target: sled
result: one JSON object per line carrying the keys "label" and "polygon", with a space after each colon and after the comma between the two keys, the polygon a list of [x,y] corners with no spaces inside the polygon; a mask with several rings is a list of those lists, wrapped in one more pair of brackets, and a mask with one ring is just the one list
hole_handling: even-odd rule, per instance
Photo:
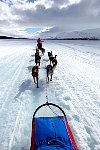
{"label": "sled", "polygon": [[[70,126],[69,126],[65,112],[57,105],[52,103],[48,103],[48,102],[38,107],[35,111],[33,115],[32,126],[31,143],[31,145],[30,150],[78,150],[78,148],[75,142]],[[48,117],[35,117],[37,111],[41,108],[45,106],[52,106],[57,107],[61,111],[63,115],[62,116]]]}

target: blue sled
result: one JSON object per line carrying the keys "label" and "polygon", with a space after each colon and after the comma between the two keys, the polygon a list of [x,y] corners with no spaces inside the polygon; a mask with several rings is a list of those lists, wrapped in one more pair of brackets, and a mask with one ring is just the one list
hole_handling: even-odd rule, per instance
{"label": "blue sled", "polygon": [[[72,132],[67,120],[65,112],[57,105],[56,105],[52,103],[46,103],[38,107],[34,113],[32,123],[32,128],[31,145],[30,150],[79,150],[74,139]],[[62,111],[63,115],[64,116],[48,117],[41,117],[35,118],[35,116],[36,112],[42,107],[47,105],[52,105],[58,108]]]}

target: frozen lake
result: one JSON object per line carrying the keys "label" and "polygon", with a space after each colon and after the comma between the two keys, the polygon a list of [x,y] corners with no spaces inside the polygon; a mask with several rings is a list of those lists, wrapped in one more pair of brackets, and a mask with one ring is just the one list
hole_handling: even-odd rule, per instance
{"label": "frozen lake", "polygon": [[[52,41],[44,41],[43,46],[46,50],[45,54],[41,59],[41,64],[39,72],[39,90],[33,82],[31,74],[31,70],[33,65],[35,64],[34,59],[34,55],[36,47],[36,41],[30,40],[0,40],[0,150],[29,150],[30,146],[31,138],[31,130],[32,116],[36,108],[40,105],[46,102],[46,72],[45,68],[49,63],[47,52],[51,50],[55,56],[57,54],[58,63],[53,76],[53,81],[47,85],[47,93],[49,101],[54,103],[60,106],[64,110],[66,114],[74,136],[77,144],[80,150],[100,150],[100,41],[66,41],[62,40]],[[43,109],[39,114],[44,115],[45,111]],[[47,116],[51,112],[46,110]]]}

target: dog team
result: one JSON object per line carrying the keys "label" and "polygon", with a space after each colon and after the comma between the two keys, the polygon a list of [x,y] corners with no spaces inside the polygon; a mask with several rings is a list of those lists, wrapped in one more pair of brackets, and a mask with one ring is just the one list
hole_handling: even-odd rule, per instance
{"label": "dog team", "polygon": [[[34,81],[35,84],[37,84],[37,88],[39,88],[39,81],[38,83],[39,79],[39,77],[38,79],[39,75],[39,69],[41,57],[39,53],[40,50],[44,56],[45,50],[46,49],[42,48],[42,42],[44,41],[41,41],[40,37],[37,41],[37,46],[35,56],[35,64],[37,65],[33,66],[32,70],[32,74]],[[49,84],[49,80],[52,81],[52,77],[55,69],[57,65],[57,57],[56,59],[57,55],[53,56],[52,51],[50,52],[48,52],[48,56],[49,58],[50,64],[46,66],[46,73],[47,81]],[[50,79],[49,78],[50,75]]]}

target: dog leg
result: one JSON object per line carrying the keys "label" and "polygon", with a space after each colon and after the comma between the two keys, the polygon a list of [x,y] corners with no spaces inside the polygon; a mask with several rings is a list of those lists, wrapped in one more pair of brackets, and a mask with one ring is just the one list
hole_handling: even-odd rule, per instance
{"label": "dog leg", "polygon": [[49,83],[49,77],[47,73],[47,83]]}
{"label": "dog leg", "polygon": [[36,84],[35,77],[33,77],[34,81],[35,85]]}
{"label": "dog leg", "polygon": [[39,88],[38,83],[38,77],[36,77],[37,81],[37,88]]}
{"label": "dog leg", "polygon": [[52,81],[52,75],[51,73],[51,77],[50,81]]}
{"label": "dog leg", "polygon": [[49,75],[48,77],[48,84],[49,82]]}

